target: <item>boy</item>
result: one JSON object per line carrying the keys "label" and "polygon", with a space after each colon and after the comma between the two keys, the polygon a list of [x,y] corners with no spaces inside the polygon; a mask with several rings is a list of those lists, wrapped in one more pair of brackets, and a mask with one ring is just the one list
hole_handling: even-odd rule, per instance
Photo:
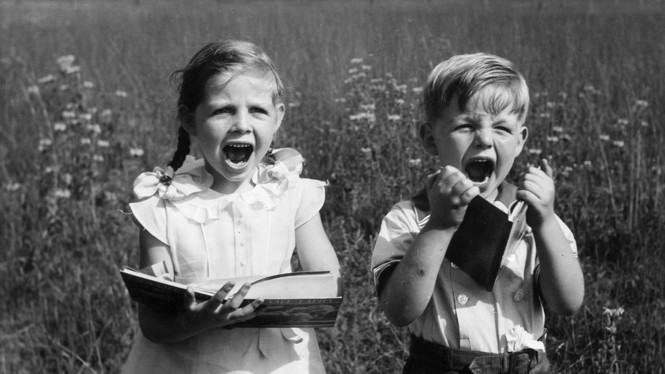
{"label": "boy", "polygon": [[[530,166],[517,187],[504,181],[527,138],[528,132],[524,124],[529,105],[528,89],[525,80],[509,61],[492,55],[473,54],[456,56],[436,66],[430,74],[424,89],[425,123],[421,125],[419,135],[425,151],[438,157],[440,170],[428,176],[426,191],[410,200],[397,203],[383,220],[373,254],[372,267],[381,305],[388,319],[397,326],[407,325],[412,335],[410,354],[403,373],[545,373],[549,367],[540,338],[544,335],[544,303],[557,314],[571,315],[581,307],[584,292],[583,275],[577,259],[576,243],[571,232],[553,211],[555,191],[551,168],[543,159],[539,168]],[[517,248],[516,255],[506,261],[490,293],[445,258],[448,244],[464,216],[468,204],[477,194],[506,211],[517,198],[527,204],[527,220],[530,230]]]}

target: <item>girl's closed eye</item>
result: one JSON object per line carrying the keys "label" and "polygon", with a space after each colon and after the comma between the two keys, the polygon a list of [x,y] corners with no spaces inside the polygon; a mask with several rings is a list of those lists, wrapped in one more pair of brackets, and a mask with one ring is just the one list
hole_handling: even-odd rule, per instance
{"label": "girl's closed eye", "polygon": [[258,106],[255,106],[250,108],[250,113],[253,113],[266,115],[270,112],[266,108]]}
{"label": "girl's closed eye", "polygon": [[215,109],[214,112],[213,110],[212,116],[223,115],[232,115],[235,113],[235,109],[229,106],[226,106]]}
{"label": "girl's closed eye", "polygon": [[473,125],[469,123],[462,123],[457,125],[456,125],[453,130],[455,132],[462,132],[466,133],[467,132],[471,132],[475,129]]}

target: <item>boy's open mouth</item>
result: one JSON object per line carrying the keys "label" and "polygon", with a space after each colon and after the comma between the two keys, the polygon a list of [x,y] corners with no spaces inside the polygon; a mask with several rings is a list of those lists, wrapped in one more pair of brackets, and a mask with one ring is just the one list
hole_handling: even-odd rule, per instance
{"label": "boy's open mouth", "polygon": [[494,164],[491,160],[487,159],[475,159],[468,162],[465,167],[465,173],[472,182],[477,185],[486,183],[490,178],[493,172],[494,168]]}
{"label": "boy's open mouth", "polygon": [[223,152],[228,164],[233,167],[238,168],[243,167],[247,163],[253,152],[254,147],[252,145],[244,143],[231,143],[223,147]]}

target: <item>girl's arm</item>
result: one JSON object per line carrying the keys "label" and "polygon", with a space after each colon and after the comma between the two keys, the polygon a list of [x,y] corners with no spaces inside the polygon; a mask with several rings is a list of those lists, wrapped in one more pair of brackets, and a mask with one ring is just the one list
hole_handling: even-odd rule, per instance
{"label": "girl's arm", "polygon": [[[162,310],[156,307],[139,304],[139,323],[144,336],[150,340],[159,343],[173,343],[181,341],[211,329],[227,326],[253,318],[255,309],[263,302],[258,299],[242,308],[239,308],[250,286],[246,284],[232,299],[223,302],[228,293],[233,287],[233,283],[227,283],[209,300],[202,302],[197,302],[194,297],[194,291],[190,287],[185,297],[185,302],[183,306],[172,311]],[[139,237],[140,243],[140,264],[141,268],[160,262],[165,261],[169,270],[173,270],[173,263],[170,256],[168,246],[157,239],[146,230],[141,229]]]}
{"label": "girl's arm", "polygon": [[328,238],[323,227],[319,212],[313,217],[295,230],[296,246],[299,260],[303,269],[307,271],[331,271],[333,275],[338,281],[340,294],[342,292],[339,262],[333,247]]}
{"label": "girl's arm", "polygon": [[556,313],[563,315],[572,315],[581,307],[584,296],[584,283],[583,276],[579,262],[572,250],[557,220],[554,210],[555,187],[552,178],[552,170],[546,160],[542,160],[539,168],[531,166],[525,176],[517,193],[517,197],[525,201],[529,207],[527,211],[527,222],[533,230],[538,255],[540,263],[540,290],[548,306]]}

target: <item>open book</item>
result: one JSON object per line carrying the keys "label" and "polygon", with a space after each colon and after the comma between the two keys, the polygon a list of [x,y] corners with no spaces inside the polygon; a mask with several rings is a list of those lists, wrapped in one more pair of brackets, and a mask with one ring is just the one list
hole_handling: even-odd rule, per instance
{"label": "open book", "polygon": [[177,279],[173,281],[160,277],[161,273],[155,273],[155,269],[166,268],[157,264],[140,271],[125,267],[120,272],[131,298],[138,303],[160,306],[166,308],[176,308],[183,305],[187,286],[193,286],[197,300],[204,301],[211,298],[227,281],[232,281],[236,284],[227,297],[228,301],[244,283],[250,283],[251,287],[242,304],[243,306],[260,297],[265,301],[257,310],[257,315],[253,319],[236,324],[237,327],[333,327],[342,301],[337,281],[329,271],[290,273],[268,276],[238,277],[240,278],[198,280],[194,282]]}
{"label": "open book", "polygon": [[520,241],[526,232],[526,212],[527,206],[523,201],[519,201],[513,205],[511,212],[507,214],[495,205],[478,195],[469,204],[462,222],[453,236],[447,250],[446,258],[457,266],[475,280],[488,291],[492,290],[504,257],[513,256]]}

